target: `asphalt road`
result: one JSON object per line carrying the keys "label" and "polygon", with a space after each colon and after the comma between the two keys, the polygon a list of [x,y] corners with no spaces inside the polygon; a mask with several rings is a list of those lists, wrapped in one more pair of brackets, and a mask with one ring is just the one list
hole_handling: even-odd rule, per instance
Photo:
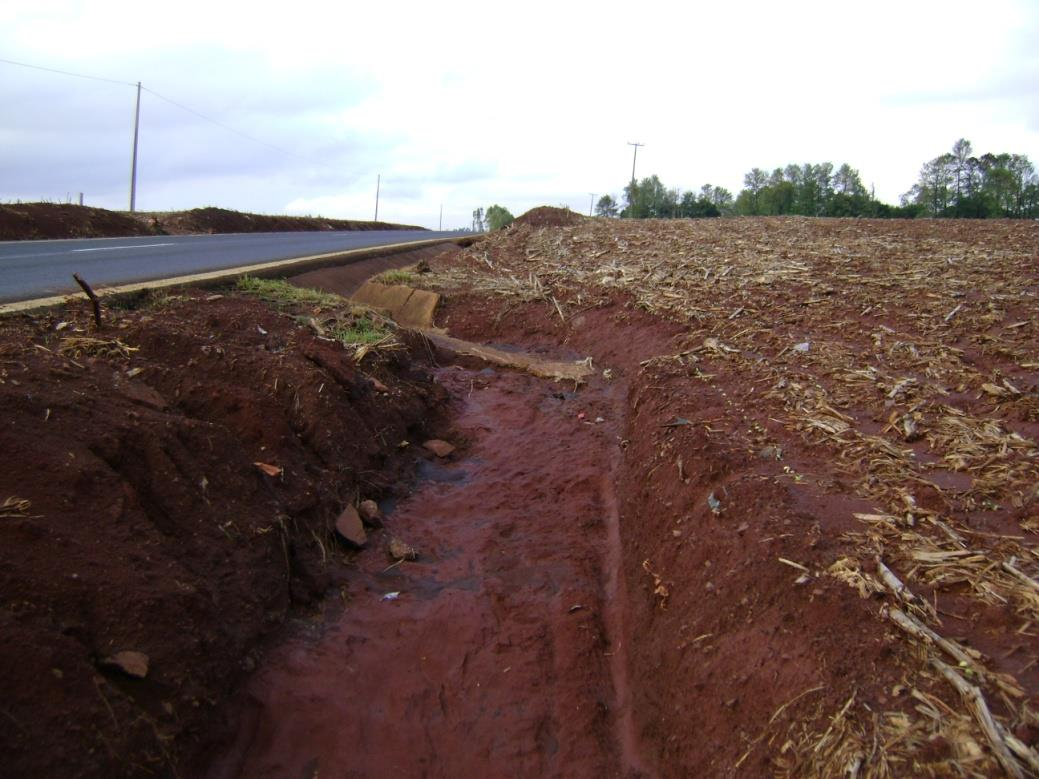
{"label": "asphalt road", "polygon": [[0,304],[80,291],[71,274],[77,273],[94,287],[137,282],[224,269],[244,265],[383,245],[457,236],[459,233],[402,230],[398,231],[346,231],[175,236],[0,242]]}

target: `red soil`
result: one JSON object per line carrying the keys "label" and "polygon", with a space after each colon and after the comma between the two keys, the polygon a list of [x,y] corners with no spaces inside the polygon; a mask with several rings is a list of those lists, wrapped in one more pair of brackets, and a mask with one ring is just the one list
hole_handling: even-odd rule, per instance
{"label": "red soil", "polygon": [[[606,298],[565,326],[545,303],[515,306],[502,318],[498,304],[481,298],[450,296],[441,321],[456,334],[557,349],[559,344],[594,356],[596,365],[613,369],[614,392],[619,394],[624,456],[617,478],[623,570],[630,592],[628,627],[631,687],[638,748],[647,776],[716,776],[739,761],[781,706],[810,688],[825,687],[786,712],[799,715],[821,703],[841,705],[840,695],[851,674],[863,695],[880,701],[899,678],[897,669],[884,668],[901,651],[894,637],[875,630],[866,602],[848,599],[845,585],[825,578],[799,587],[797,570],[774,564],[779,556],[810,566],[826,561],[851,511],[869,511],[866,502],[820,485],[799,486],[784,475],[783,464],[802,469],[804,460],[765,461],[747,447],[744,432],[757,421],[781,436],[763,415],[733,417],[725,392],[740,393],[738,380],[719,379],[710,389],[690,382],[686,371],[660,367],[643,371],[638,363],[657,355],[673,354],[683,329]],[[771,776],[768,750],[753,749],[742,765],[746,776]],[[695,424],[667,427],[678,416],[696,420]],[[710,510],[708,495],[720,500],[720,514]],[[774,445],[794,444],[773,435]]]}
{"label": "red soil", "polygon": [[617,738],[630,721],[618,704],[626,692],[626,678],[611,678],[611,656],[622,660],[628,645],[619,639],[624,597],[608,589],[603,572],[610,539],[617,545],[613,469],[622,413],[615,390],[601,380],[580,392],[517,373],[451,367],[436,374],[458,406],[453,440],[464,445],[447,461],[431,458],[415,491],[390,510],[382,535],[396,535],[420,550],[419,560],[392,565],[378,553],[360,557],[345,609],[269,655],[240,702],[244,713],[237,743],[212,766],[209,777],[354,776],[622,776],[640,766],[631,738]]}
{"label": "red soil", "polygon": [[569,226],[580,223],[585,217],[566,208],[543,206],[529,210],[514,221],[515,226],[527,226],[536,228]]}
{"label": "red soil", "polygon": [[69,204],[37,203],[0,204],[0,240],[54,239],[150,235],[355,230],[424,229],[381,222],[252,214],[211,207],[179,212],[129,213]]}
{"label": "red soil", "polygon": [[[140,350],[127,358],[58,356],[60,318],[87,330],[85,311],[9,321],[0,333],[4,452],[16,453],[0,476],[0,498],[17,497],[0,520],[0,621],[13,640],[0,646],[6,768],[12,775],[364,776],[812,776],[801,735],[829,733],[853,701],[853,722],[909,722],[937,706],[947,724],[963,706],[940,679],[919,673],[927,651],[909,642],[878,614],[881,596],[862,598],[824,570],[852,547],[853,513],[876,511],[856,476],[838,467],[832,445],[777,419],[767,367],[785,368],[784,381],[801,380],[787,348],[733,358],[702,347],[701,323],[650,314],[641,300],[587,281],[569,288],[534,280],[524,235],[553,248],[556,236],[522,224],[466,254],[444,254],[432,264],[460,266],[470,281],[492,265],[509,282],[528,277],[535,303],[447,289],[438,321],[455,335],[570,359],[591,355],[598,374],[580,389],[468,364],[438,368],[433,383],[421,368],[424,351],[391,354],[368,370],[391,391],[381,395],[345,354],[288,319],[246,301],[201,296],[118,315],[113,334]],[[943,632],[985,653],[989,669],[1021,680],[1021,702],[991,696],[995,714],[1029,745],[1036,743],[1035,721],[1013,716],[1038,701],[1039,675],[1025,617],[981,603],[956,583],[941,589],[910,579],[925,600],[941,598]],[[867,322],[854,288],[816,298],[776,281],[761,302],[763,340],[777,333],[792,344],[811,334],[813,357],[829,322]],[[967,721],[964,739],[953,743],[939,721],[916,743],[877,744],[853,769],[884,776],[876,750],[900,747],[905,775],[949,775],[955,758],[974,774],[994,775],[992,756]],[[363,553],[345,556],[327,532],[342,505],[370,496],[381,499],[388,516]],[[1034,504],[970,511],[939,492],[915,489],[922,502],[948,501],[951,515],[980,537],[1030,522]],[[653,239],[678,239],[677,226],[627,225],[612,251],[648,256],[655,265],[632,279],[647,279],[676,253]],[[755,258],[794,235],[879,229],[859,222],[770,221]],[[1035,377],[1004,370],[1022,396],[1000,407],[1027,434],[1034,432]],[[443,398],[450,396],[454,427],[435,431],[459,448],[444,461],[421,449]],[[1005,363],[977,334],[977,320],[963,334],[963,361],[989,373]],[[133,680],[102,662],[119,650],[146,651],[153,663],[147,679]],[[384,552],[391,535],[419,549],[419,560],[394,565]],[[586,259],[612,281],[622,274],[573,241],[568,270]],[[965,386],[942,397],[973,413],[992,402]],[[1007,330],[1026,350],[1031,314],[1014,306]],[[277,631],[293,604],[313,607],[330,583],[337,596],[295,616],[289,635]],[[870,350],[869,329],[841,326],[849,349]],[[912,332],[909,306],[891,306],[887,329]],[[401,477],[399,451],[422,457],[416,485]],[[881,393],[877,411],[847,410],[879,431],[888,413]],[[928,247],[953,244],[917,224],[885,230],[925,235]],[[308,282],[348,286],[350,271],[328,271]],[[745,328],[729,307],[710,327]],[[284,467],[284,477],[264,476],[255,461]],[[709,229],[740,232],[759,223],[736,222]],[[841,268],[873,255],[843,257]]]}
{"label": "red soil", "polygon": [[[105,330],[96,334],[80,302],[35,318],[7,318],[0,329],[0,448],[6,455],[0,481],[0,610],[0,678],[4,775],[13,777],[169,775],[214,734],[208,732],[214,709],[255,665],[260,640],[276,631],[293,609],[312,602],[343,576],[344,566],[322,564],[323,554],[341,558],[329,529],[342,507],[359,497],[383,497],[402,465],[397,443],[415,436],[416,445],[433,433],[426,426],[444,394],[402,352],[368,356],[361,370],[341,346],[316,339],[309,330],[249,299],[193,294],[179,300],[155,299],[137,311],[108,311]],[[104,661],[122,650],[144,652],[151,662],[146,679],[133,679]],[[92,356],[67,337],[116,339],[135,351]],[[254,463],[276,466],[279,475],[266,475]],[[376,393],[369,375],[389,389]]]}

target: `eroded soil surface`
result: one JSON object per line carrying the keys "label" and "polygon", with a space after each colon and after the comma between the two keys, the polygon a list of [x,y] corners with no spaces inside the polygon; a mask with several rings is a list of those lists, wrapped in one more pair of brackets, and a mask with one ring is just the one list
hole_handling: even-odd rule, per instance
{"label": "eroded soil surface", "polygon": [[[340,583],[352,552],[338,544],[330,528],[342,508],[360,499],[385,497],[410,458],[397,444],[412,439],[417,446],[432,435],[445,392],[404,348],[371,351],[358,363],[353,350],[321,337],[294,317],[323,316],[314,310],[281,312],[241,296],[190,292],[137,298],[134,310],[108,309],[99,333],[81,301],[35,316],[8,316],[0,328],[0,450],[5,454],[0,476],[0,745],[6,777],[178,775],[181,762],[215,737],[213,713],[255,665],[263,642],[291,616]],[[126,651],[147,663],[119,664]]]}
{"label": "eroded soil surface", "polygon": [[[1039,546],[1039,323],[1039,229],[1032,223],[767,219],[655,222],[594,220],[540,208],[508,230],[431,259],[432,271],[413,280],[443,294],[436,322],[458,337],[562,360],[590,358],[594,373],[582,387],[451,360],[421,339],[397,333],[393,350],[330,343],[327,311],[274,309],[227,294],[145,299],[135,311],[113,312],[110,332],[95,335],[81,307],[5,320],[0,335],[3,468],[0,472],[0,588],[2,716],[0,743],[12,776],[799,776],[1039,776]],[[340,511],[369,496],[381,502],[387,517],[358,553],[330,531]],[[144,679],[112,664],[123,649],[145,653],[151,662]],[[387,553],[391,537],[417,549],[418,559],[396,563]],[[329,271],[306,282],[346,289],[353,281]],[[456,451],[440,458],[422,447],[431,437],[451,441]]]}
{"label": "eroded soil surface", "polygon": [[622,705],[627,689],[621,622],[625,599],[603,565],[619,559],[614,472],[621,410],[613,387],[602,381],[580,391],[518,373],[446,367],[436,374],[456,405],[454,436],[461,447],[448,458],[426,463],[415,491],[389,508],[381,536],[396,536],[419,550],[418,561],[392,564],[384,553],[361,556],[344,609],[270,654],[246,690],[238,743],[215,763],[208,777],[355,776],[624,776],[638,767]]}

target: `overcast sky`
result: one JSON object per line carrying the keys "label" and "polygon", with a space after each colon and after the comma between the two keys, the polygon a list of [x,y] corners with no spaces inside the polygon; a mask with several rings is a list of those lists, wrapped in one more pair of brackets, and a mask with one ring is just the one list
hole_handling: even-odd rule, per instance
{"label": "overcast sky", "polygon": [[[518,214],[539,204],[567,205],[587,213],[591,193],[620,195],[631,174],[632,141],[640,141],[636,176],[656,173],[667,186],[688,190],[710,182],[738,193],[747,170],[807,162],[849,162],[881,199],[894,203],[914,182],[921,165],[966,136],[977,152],[1017,152],[1039,164],[1039,4],[1038,0],[817,2],[517,2],[412,2],[250,3],[185,0],[172,4],[113,1],[40,0],[0,4],[0,58],[145,86],[142,97],[137,209],[162,210],[214,205],[248,211],[372,218],[377,174],[382,177],[379,218],[436,228],[442,204],[445,228],[468,225],[473,208],[498,203]],[[0,64],[0,200],[63,200],[83,191],[87,205],[127,208],[135,87]],[[157,97],[155,93],[220,123],[214,123]]]}

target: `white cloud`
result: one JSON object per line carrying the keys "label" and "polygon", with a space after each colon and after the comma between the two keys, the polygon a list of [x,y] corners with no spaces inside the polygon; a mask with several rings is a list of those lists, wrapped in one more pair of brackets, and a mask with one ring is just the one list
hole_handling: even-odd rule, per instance
{"label": "white cloud", "polygon": [[[10,59],[136,82],[288,153],[275,151],[144,95],[139,207],[159,209],[211,203],[230,207],[367,218],[373,210],[375,177],[384,177],[380,217],[435,226],[443,202],[446,224],[468,223],[473,207],[498,202],[516,212],[547,202],[587,210],[588,192],[619,194],[630,173],[631,141],[642,141],[637,172],[688,190],[709,181],[738,191],[747,169],[810,161],[850,162],[889,202],[910,187],[921,164],[964,135],[981,151],[1014,151],[1038,158],[1039,11],[1030,0],[914,2],[879,0],[864,6],[817,1],[723,4],[530,2],[505,8],[474,2],[366,4],[304,3],[267,12],[255,3],[181,2],[174,10],[121,0],[101,3],[56,0],[0,7],[0,52]],[[124,205],[134,90],[0,64],[0,99],[6,107],[0,198],[53,197],[85,188],[89,201],[117,208]]]}

